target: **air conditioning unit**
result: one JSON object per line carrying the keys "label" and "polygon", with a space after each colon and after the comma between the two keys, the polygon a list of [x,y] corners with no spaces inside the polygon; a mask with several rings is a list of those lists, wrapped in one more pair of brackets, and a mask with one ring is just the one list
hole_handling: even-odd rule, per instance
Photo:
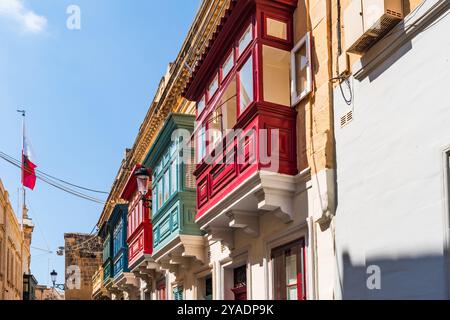
{"label": "air conditioning unit", "polygon": [[397,23],[403,19],[403,11],[402,0],[352,0],[344,12],[345,47],[347,52],[358,54],[362,55],[379,40],[387,34]]}

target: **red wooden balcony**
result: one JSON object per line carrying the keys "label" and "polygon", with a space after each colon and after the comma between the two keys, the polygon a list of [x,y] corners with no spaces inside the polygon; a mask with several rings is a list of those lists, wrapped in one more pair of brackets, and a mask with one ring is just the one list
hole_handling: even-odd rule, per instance
{"label": "red wooden balcony", "polygon": [[[146,261],[150,261],[153,248],[152,239],[153,241],[152,229],[152,225],[150,217],[150,209],[145,207],[142,198],[137,189],[137,183],[134,172],[141,167],[138,165],[131,173],[122,193],[121,198],[124,200],[128,201],[127,233],[128,255],[128,262],[129,270],[132,271],[141,264]],[[151,193],[147,193],[146,197],[151,198]]]}
{"label": "red wooden balcony", "polygon": [[241,227],[251,233],[255,213],[262,210],[273,211],[278,210],[281,218],[288,221],[292,214],[291,200],[285,201],[295,189],[293,178],[297,173],[296,136],[296,111],[291,106],[290,73],[291,50],[293,46],[293,14],[297,0],[241,0],[232,2],[205,53],[194,69],[184,94],[187,99],[197,102],[197,122],[195,133],[197,166],[194,174],[197,179],[197,220],[203,229],[227,226]]}

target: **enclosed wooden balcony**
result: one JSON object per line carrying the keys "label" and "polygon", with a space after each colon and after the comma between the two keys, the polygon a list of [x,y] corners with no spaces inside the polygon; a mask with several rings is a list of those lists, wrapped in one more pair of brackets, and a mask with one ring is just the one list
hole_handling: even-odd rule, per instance
{"label": "enclosed wooden balcony", "polygon": [[193,131],[194,123],[194,117],[186,114],[171,114],[168,118],[160,131],[143,164],[147,168],[153,173],[152,182],[152,215],[154,244],[153,258],[163,267],[168,264],[175,266],[183,264],[191,258],[203,262],[204,258],[204,242],[203,233],[195,223],[196,208],[195,201],[195,181],[192,173],[194,165],[184,160],[193,154],[192,150],[184,148]]}
{"label": "enclosed wooden balcony", "polygon": [[296,191],[294,176],[298,174],[296,144],[296,110],[292,108],[290,75],[291,51],[293,47],[293,14],[298,1],[282,0],[265,1],[255,0],[233,1],[202,57],[195,66],[184,94],[187,99],[197,102],[197,111],[195,132],[196,160],[197,215],[196,220],[204,230],[228,230],[232,228],[242,228],[250,234],[257,234],[257,216],[262,212],[272,212],[288,223],[293,217],[292,194]]}

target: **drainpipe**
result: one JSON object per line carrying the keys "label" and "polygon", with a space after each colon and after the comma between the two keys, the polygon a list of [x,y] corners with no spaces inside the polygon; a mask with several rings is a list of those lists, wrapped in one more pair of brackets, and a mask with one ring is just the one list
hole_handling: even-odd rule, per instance
{"label": "drainpipe", "polygon": [[[337,207],[337,175],[336,171],[337,169],[336,154],[334,112],[334,94],[333,81],[328,81],[329,91],[329,102],[330,130],[329,143],[331,143],[332,169],[332,178],[331,182],[327,184],[328,201],[329,201],[328,212],[330,223],[329,227],[330,229],[332,240],[332,254],[334,255],[336,263],[337,263],[336,256],[336,242],[334,229],[336,209]],[[333,76],[333,58],[333,25],[332,0],[327,0],[327,24],[328,28],[327,32],[328,48],[328,71],[331,79]],[[337,17],[336,15],[337,23],[337,58],[342,53],[341,40],[341,4],[340,0],[337,0]],[[336,295],[335,292],[336,291],[335,284],[336,282],[334,278],[332,285],[332,298],[334,299]],[[335,276],[337,264],[336,266],[334,266],[332,271]],[[338,68],[338,62],[336,58],[336,68]]]}

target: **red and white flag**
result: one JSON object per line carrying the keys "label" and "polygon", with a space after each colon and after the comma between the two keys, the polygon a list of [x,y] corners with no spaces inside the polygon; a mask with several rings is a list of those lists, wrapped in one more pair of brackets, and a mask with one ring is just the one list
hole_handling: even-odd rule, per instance
{"label": "red and white flag", "polygon": [[37,166],[36,166],[30,142],[26,134],[25,125],[23,131],[23,139],[22,162],[22,182],[23,186],[33,190],[35,186],[36,180],[36,175],[35,170]]}

